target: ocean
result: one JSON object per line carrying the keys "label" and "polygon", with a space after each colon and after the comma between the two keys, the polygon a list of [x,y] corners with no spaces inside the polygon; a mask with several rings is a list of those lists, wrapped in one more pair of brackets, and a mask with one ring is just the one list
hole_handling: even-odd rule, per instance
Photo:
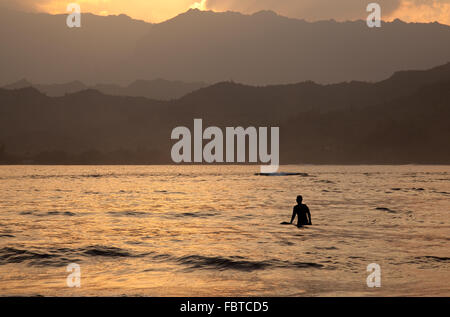
{"label": "ocean", "polygon": [[[304,174],[289,176],[256,176],[260,166],[203,166],[0,166],[0,296],[311,296],[450,296],[450,166],[337,166],[297,165],[281,166],[280,171]],[[311,212],[313,225],[305,228],[279,224],[290,220],[297,195],[302,195]],[[374,262],[380,266],[380,287],[369,287],[367,266]],[[79,287],[69,287],[67,266],[73,262],[79,266]]]}

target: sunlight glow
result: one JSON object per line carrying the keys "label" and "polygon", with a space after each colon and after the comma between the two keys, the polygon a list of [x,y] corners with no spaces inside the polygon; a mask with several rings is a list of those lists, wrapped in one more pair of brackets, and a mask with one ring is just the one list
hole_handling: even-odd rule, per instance
{"label": "sunlight glow", "polygon": [[450,3],[440,3],[436,1],[432,1],[431,3],[426,3],[418,4],[411,0],[404,0],[396,11],[393,12],[388,19],[389,20],[399,19],[408,22],[421,22],[425,23],[436,22],[436,21],[440,23],[450,25]]}
{"label": "sunlight glow", "polygon": [[207,10],[206,4],[206,0],[202,0],[199,2],[197,2],[190,6],[190,9],[196,9],[203,10],[201,11]]}

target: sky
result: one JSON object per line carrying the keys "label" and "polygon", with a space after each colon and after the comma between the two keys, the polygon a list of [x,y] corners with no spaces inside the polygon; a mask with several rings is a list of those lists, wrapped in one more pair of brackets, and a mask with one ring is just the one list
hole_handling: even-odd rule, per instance
{"label": "sky", "polygon": [[272,10],[281,15],[296,18],[300,18],[310,21],[329,19],[334,19],[338,21],[348,20],[363,19],[368,15],[365,11],[366,5],[371,2],[379,3],[382,8],[383,20],[390,21],[397,18],[409,22],[432,22],[437,21],[444,24],[450,25],[450,0],[338,0],[209,0],[71,0],[0,0],[0,5],[26,11],[54,13],[66,13],[67,4],[72,2],[80,4],[82,12],[89,12],[100,15],[125,14],[133,18],[155,23],[169,19],[191,8],[197,8],[201,10],[226,11],[230,10],[250,14],[262,10]]}

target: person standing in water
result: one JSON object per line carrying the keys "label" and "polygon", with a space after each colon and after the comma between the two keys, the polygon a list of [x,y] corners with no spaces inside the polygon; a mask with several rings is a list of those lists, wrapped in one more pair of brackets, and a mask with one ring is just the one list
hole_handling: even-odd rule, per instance
{"label": "person standing in water", "polygon": [[306,204],[302,204],[303,197],[300,195],[298,196],[297,197],[297,201],[298,205],[294,206],[293,211],[292,217],[290,223],[292,224],[294,220],[296,215],[297,215],[298,219],[297,223],[297,227],[301,227],[305,225],[312,225],[311,219],[311,215],[309,209]]}

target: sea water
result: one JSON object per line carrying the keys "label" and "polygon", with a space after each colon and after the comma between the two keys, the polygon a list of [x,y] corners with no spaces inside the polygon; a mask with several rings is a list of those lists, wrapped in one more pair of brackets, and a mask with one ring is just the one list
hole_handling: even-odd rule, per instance
{"label": "sea water", "polygon": [[[450,166],[336,166],[292,165],[280,167],[280,172],[303,173],[290,176],[256,176],[260,166],[0,166],[0,295],[111,296],[254,296],[450,296]],[[290,221],[295,200],[300,193],[311,211],[313,226],[300,229],[293,225],[279,225],[284,221]],[[381,287],[367,287],[367,266],[372,263],[378,264],[381,270]],[[71,262],[80,266],[80,287],[69,287],[67,267]]]}

